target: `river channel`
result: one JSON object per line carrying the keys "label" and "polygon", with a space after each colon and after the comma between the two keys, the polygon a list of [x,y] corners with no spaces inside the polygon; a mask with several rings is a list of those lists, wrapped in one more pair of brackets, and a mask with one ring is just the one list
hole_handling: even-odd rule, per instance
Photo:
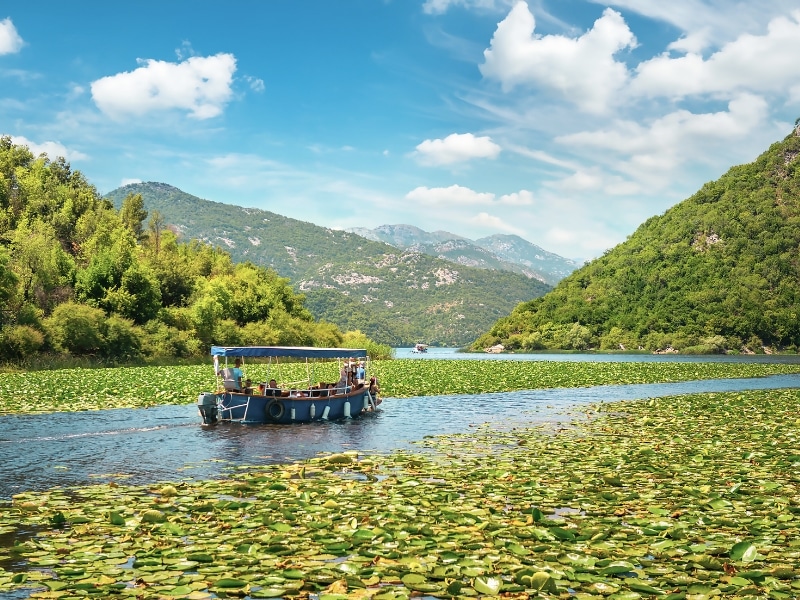
{"label": "river channel", "polygon": [[[504,427],[544,422],[557,423],[572,420],[576,411],[590,403],[658,397],[687,393],[759,389],[800,388],[800,375],[782,375],[762,378],[706,380],[678,383],[546,389],[474,395],[429,396],[400,399],[386,398],[377,413],[342,422],[324,422],[293,426],[221,424],[209,429],[200,426],[195,405],[34,415],[0,416],[0,499],[7,499],[18,492],[111,481],[139,484],[219,477],[235,466],[296,461],[325,452],[352,450],[370,454],[413,448],[415,442],[427,436],[461,432],[480,424],[489,423]],[[419,358],[545,360],[746,361],[800,362],[800,357],[690,357],[639,355],[465,355],[442,349],[431,349],[426,355],[411,354],[409,349],[398,349],[397,358]]]}

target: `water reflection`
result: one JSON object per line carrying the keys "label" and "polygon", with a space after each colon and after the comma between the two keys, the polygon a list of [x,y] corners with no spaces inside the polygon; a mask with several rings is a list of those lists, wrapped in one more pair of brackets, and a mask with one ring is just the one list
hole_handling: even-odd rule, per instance
{"label": "water reflection", "polygon": [[688,393],[800,387],[800,375],[785,375],[751,379],[713,380],[663,384],[600,386],[458,396],[433,396],[386,400],[377,413],[349,421],[290,426],[221,424],[213,428],[202,428],[194,406],[170,406],[133,410],[123,409],[91,412],[8,416],[0,417],[0,499],[25,490],[42,490],[57,486],[72,486],[113,479],[141,485],[166,480],[215,477],[237,464],[281,463],[310,457],[322,452],[358,451],[379,453],[407,447],[426,436],[466,431],[470,426],[487,422],[508,425],[546,421],[557,422],[570,419],[568,408],[591,402],[646,398]]}

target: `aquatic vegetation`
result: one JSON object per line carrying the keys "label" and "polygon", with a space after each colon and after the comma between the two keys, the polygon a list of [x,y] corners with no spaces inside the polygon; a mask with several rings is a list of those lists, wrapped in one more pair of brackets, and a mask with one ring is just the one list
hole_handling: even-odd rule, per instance
{"label": "aquatic vegetation", "polygon": [[[477,360],[428,360],[372,361],[372,372],[378,375],[383,397],[398,397],[455,394],[472,394],[530,389],[616,384],[649,383],[721,378],[751,377],[800,372],[800,365],[779,364],[667,362],[576,362]],[[0,414],[93,410],[113,408],[144,408],[158,405],[195,403],[200,392],[213,390],[216,383],[211,364],[195,366],[161,366],[90,369],[64,369],[0,374]],[[305,364],[280,365],[280,381],[305,381],[309,373]],[[264,364],[252,363],[246,366],[246,374],[255,381],[267,381],[277,371]],[[339,378],[336,364],[318,365],[311,374],[314,381],[335,381]]]}
{"label": "aquatic vegetation", "polygon": [[412,596],[610,599],[794,598],[800,595],[800,420],[796,415],[800,390],[705,394],[581,407],[571,426],[554,431],[546,427],[492,429],[483,426],[465,434],[425,439],[419,451],[367,457],[353,452],[323,456],[299,464],[237,467],[225,480],[162,482],[145,488],[111,484],[19,494],[0,506],[0,535],[14,544],[0,549],[0,590],[30,589],[32,598],[134,596],[141,599],[234,597],[407,598]]}

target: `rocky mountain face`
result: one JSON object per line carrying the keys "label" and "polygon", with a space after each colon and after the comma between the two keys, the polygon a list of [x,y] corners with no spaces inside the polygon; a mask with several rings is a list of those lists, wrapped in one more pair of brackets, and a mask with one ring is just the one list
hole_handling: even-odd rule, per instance
{"label": "rocky mountain face", "polygon": [[395,346],[412,345],[418,341],[445,346],[462,346],[472,341],[498,319],[520,303],[542,295],[551,288],[540,280],[506,270],[481,269],[433,256],[418,249],[401,248],[345,231],[333,230],[259,209],[239,207],[198,198],[166,184],[152,182],[127,185],[106,195],[118,208],[128,194],[142,194],[146,211],[159,211],[168,226],[184,240],[195,239],[221,247],[230,253],[235,261],[248,261],[271,268],[288,279],[296,290],[305,294],[307,305],[316,318],[328,320],[345,330],[359,329],[377,341]]}
{"label": "rocky mountain face", "polygon": [[577,262],[547,251],[515,235],[507,235],[499,234],[473,240],[445,231],[428,232],[410,225],[399,225],[383,225],[374,229],[360,228],[353,228],[346,230],[368,239],[389,244],[403,250],[414,250],[461,265],[492,270],[504,270],[522,274],[553,286],[580,266]]}

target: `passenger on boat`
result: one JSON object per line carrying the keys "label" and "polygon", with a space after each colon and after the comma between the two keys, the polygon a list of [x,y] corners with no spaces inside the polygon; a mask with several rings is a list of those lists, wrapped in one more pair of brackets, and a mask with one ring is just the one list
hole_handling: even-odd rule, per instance
{"label": "passenger on boat", "polygon": [[366,374],[364,362],[360,362],[356,370],[356,382],[362,384],[365,382],[365,378]]}
{"label": "passenger on boat", "polygon": [[218,375],[224,378],[227,391],[239,391],[244,387],[242,381],[244,374],[241,368],[241,359],[237,357],[234,362],[234,368],[225,368],[218,371]]}
{"label": "passenger on boat", "polygon": [[265,396],[280,396],[280,390],[278,389],[278,385],[275,379],[270,379],[268,386],[265,391]]}
{"label": "passenger on boat", "polygon": [[346,388],[349,384],[350,375],[348,370],[346,366],[341,369],[340,374],[340,379],[334,385],[335,389],[335,393],[345,393]]}
{"label": "passenger on boat", "polygon": [[253,394],[253,390],[252,383],[251,379],[247,378],[244,385],[243,392],[246,394]]}

